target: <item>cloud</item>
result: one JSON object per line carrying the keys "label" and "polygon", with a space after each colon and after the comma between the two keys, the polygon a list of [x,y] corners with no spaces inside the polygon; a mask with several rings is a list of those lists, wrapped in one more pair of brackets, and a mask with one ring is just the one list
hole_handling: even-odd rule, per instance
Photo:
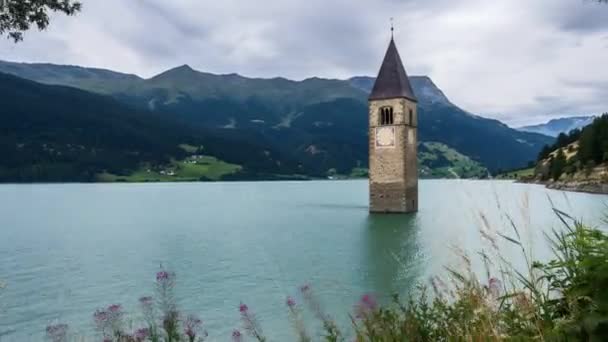
{"label": "cloud", "polygon": [[389,18],[394,16],[396,27],[395,38],[409,73],[429,75],[451,100],[469,111],[517,125],[547,120],[552,117],[608,111],[607,86],[602,82],[608,78],[608,6],[588,0],[374,0],[262,0],[258,1],[230,0],[217,1],[207,0],[84,0],[84,11],[76,18],[53,15],[51,26],[46,32],[28,32],[23,43],[16,45],[7,41],[0,41],[0,59],[102,67],[149,77],[177,65],[188,64],[199,70],[217,73],[237,73],[254,77],[284,77],[300,79],[314,76],[336,78],[376,74],[389,39]]}
{"label": "cloud", "polygon": [[605,11],[606,4],[602,4],[595,0],[588,0],[584,1],[572,1],[559,3],[552,8],[551,17],[558,27],[564,30],[582,33],[589,32],[604,31],[608,30],[608,22]]}

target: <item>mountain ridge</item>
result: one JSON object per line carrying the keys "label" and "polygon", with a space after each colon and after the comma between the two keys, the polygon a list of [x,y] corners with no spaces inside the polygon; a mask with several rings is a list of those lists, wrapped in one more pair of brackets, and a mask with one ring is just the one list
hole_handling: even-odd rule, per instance
{"label": "mountain ridge", "polygon": [[519,127],[518,130],[543,134],[550,136],[557,137],[561,133],[568,133],[572,130],[576,129],[580,129],[592,123],[596,116],[591,115],[589,116],[579,116],[563,117],[549,120],[549,121],[544,123]]}
{"label": "mountain ridge", "polygon": [[[324,169],[336,168],[345,173],[350,169],[367,164],[367,97],[374,78],[362,76],[345,80],[313,78],[297,81],[280,78],[260,79],[248,78],[237,74],[219,75],[197,71],[186,65],[170,69],[149,79],[132,78],[93,69],[90,75],[81,73],[80,69],[60,68],[53,73],[48,72],[49,65],[21,64],[17,67],[12,63],[0,62],[0,72],[7,72],[36,81],[65,85],[112,96],[132,106],[168,115],[188,125],[213,129],[233,128],[255,133],[274,143],[283,153],[292,155],[319,173]],[[522,166],[533,160],[544,145],[552,143],[552,139],[538,134],[519,132],[496,120],[484,118],[460,109],[426,76],[412,76],[410,80],[419,99],[420,140],[443,143],[494,171]],[[311,155],[310,151],[325,151]]]}
{"label": "mountain ridge", "polygon": [[[67,181],[95,181],[98,174],[107,172],[118,175],[128,175],[146,163],[157,166],[168,164],[174,159],[180,160],[193,153],[202,153],[242,166],[245,173],[252,174],[294,174],[298,172],[298,164],[291,157],[283,155],[261,137],[248,132],[207,130],[200,127],[190,127],[162,114],[134,108],[110,96],[93,93],[73,87],[42,84],[0,72],[0,98],[3,106],[0,112],[0,153],[4,156],[0,161],[0,182]],[[194,147],[195,151],[187,152],[183,147],[186,143]]]}

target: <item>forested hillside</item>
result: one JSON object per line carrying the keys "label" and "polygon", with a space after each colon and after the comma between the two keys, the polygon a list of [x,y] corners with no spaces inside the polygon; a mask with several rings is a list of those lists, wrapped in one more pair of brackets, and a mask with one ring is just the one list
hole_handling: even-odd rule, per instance
{"label": "forested hillside", "polygon": [[[301,165],[300,172],[313,175],[325,175],[329,170],[336,169],[338,173],[349,174],[353,168],[367,167],[367,94],[375,79],[368,77],[360,77],[347,80],[332,80],[316,78],[294,81],[282,78],[262,79],[244,77],[236,74],[218,75],[196,71],[186,65],[169,70],[149,79],[105,70],[68,66],[0,62],[0,71],[46,83],[67,85],[112,96],[122,102],[146,111],[151,111],[168,117],[192,128],[201,128],[233,139],[243,135],[267,143],[282,155],[291,157]],[[428,77],[410,77],[414,90],[420,101],[419,141],[442,143],[493,171],[520,167],[535,159],[543,145],[553,143],[553,138],[533,133],[519,132],[499,122],[471,114],[454,105]]]}
{"label": "forested hillside", "polygon": [[[0,74],[0,97],[2,105],[0,112],[0,152],[3,156],[0,160],[0,182],[58,181],[94,181],[99,173],[104,172],[120,175],[126,175],[139,168],[143,162],[161,166],[175,159],[181,159],[192,153],[203,153],[244,166],[244,172],[293,174],[298,171],[297,163],[280,155],[260,137],[231,130],[227,132],[209,132],[199,128],[192,128],[176,122],[168,117],[125,105],[110,97],[98,95],[69,87],[44,85],[5,74]],[[178,146],[182,144],[203,147],[196,151],[188,151]]]}
{"label": "forested hillside", "polygon": [[558,180],[564,176],[571,176],[578,172],[586,173],[590,175],[596,167],[608,162],[608,114],[604,114],[597,118],[589,125],[582,129],[576,129],[571,131],[567,134],[563,133],[559,135],[555,144],[549,146],[545,146],[539,155],[538,159],[539,165],[537,174],[544,180]]}

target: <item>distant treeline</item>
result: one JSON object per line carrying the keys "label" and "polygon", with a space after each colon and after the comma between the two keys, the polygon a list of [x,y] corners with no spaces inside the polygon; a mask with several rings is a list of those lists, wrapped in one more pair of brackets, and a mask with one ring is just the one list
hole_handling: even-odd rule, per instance
{"label": "distant treeline", "polygon": [[[559,135],[555,144],[545,146],[541,151],[538,157],[538,162],[549,158],[550,162],[550,171],[544,178],[558,179],[564,173],[571,174],[584,169],[590,172],[595,166],[608,161],[608,114],[607,112],[594,120],[592,124],[582,129],[576,129],[571,131],[567,134],[563,133]],[[576,154],[568,159],[564,150],[571,152],[576,152]],[[571,144],[578,141],[578,148]],[[557,154],[550,154],[557,150]]]}

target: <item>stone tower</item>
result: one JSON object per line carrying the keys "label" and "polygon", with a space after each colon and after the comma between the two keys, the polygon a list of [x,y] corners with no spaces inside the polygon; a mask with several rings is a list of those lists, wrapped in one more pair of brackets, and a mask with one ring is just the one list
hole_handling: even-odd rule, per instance
{"label": "stone tower", "polygon": [[370,212],[387,213],[399,213],[416,212],[418,208],[417,136],[417,100],[414,94],[394,41],[392,37],[383,62],[369,98],[369,168]]}

